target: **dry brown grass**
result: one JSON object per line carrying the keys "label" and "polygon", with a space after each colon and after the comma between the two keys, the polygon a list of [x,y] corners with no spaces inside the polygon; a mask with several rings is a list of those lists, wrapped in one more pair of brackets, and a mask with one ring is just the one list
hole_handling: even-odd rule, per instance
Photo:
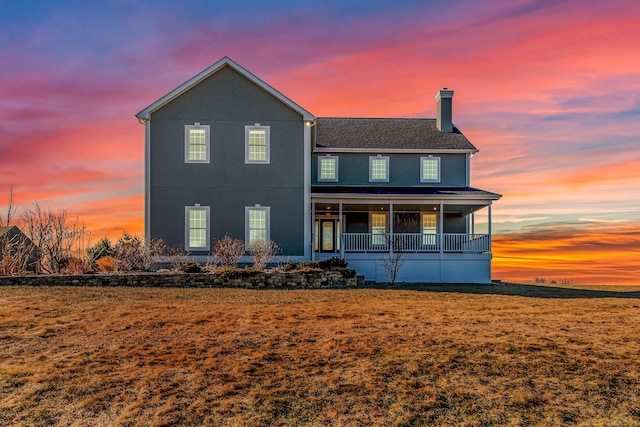
{"label": "dry brown grass", "polygon": [[372,289],[305,291],[265,291],[212,289],[50,288],[0,287],[0,425],[69,426],[275,426],[408,426],[577,425],[640,426],[640,300],[637,293],[607,292],[620,298],[603,298],[594,290],[581,290],[572,296],[520,296],[536,290],[499,285],[489,294],[486,287],[450,288],[456,292]]}

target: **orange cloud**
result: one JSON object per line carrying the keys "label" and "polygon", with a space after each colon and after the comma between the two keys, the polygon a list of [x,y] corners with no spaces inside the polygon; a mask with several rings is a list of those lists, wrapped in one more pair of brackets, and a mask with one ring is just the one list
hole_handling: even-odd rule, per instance
{"label": "orange cloud", "polygon": [[493,247],[494,256],[493,267],[493,276],[500,279],[523,282],[531,281],[538,277],[560,282],[565,279],[582,284],[640,284],[640,219],[626,223],[614,222],[591,222],[571,224],[548,224],[520,232],[494,236]]}

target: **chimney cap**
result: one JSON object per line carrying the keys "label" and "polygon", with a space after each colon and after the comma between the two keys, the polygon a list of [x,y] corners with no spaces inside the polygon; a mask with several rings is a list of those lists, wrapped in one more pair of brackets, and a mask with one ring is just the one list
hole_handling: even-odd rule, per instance
{"label": "chimney cap", "polygon": [[442,98],[446,98],[450,99],[453,97],[454,91],[455,90],[450,90],[446,88],[442,88],[444,89],[439,90],[435,97],[436,101],[438,101]]}

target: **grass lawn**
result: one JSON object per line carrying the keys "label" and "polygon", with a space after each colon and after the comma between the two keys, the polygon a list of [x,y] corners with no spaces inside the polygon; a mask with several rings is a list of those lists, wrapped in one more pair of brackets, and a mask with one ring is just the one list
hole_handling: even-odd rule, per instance
{"label": "grass lawn", "polygon": [[302,290],[171,289],[62,287],[58,288],[0,287],[0,425],[9,426],[418,426],[580,425],[589,426],[640,426],[640,293],[637,288],[561,288],[502,284],[490,286],[424,286],[411,289]]}

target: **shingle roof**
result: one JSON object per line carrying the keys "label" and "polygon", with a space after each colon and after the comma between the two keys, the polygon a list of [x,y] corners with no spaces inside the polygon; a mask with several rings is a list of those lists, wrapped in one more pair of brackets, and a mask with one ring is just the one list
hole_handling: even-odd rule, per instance
{"label": "shingle roof", "polygon": [[316,119],[315,132],[315,143],[317,148],[378,149],[448,150],[465,150],[478,151],[454,125],[452,133],[440,132],[436,126],[436,119],[424,118],[343,118],[324,117]]}

